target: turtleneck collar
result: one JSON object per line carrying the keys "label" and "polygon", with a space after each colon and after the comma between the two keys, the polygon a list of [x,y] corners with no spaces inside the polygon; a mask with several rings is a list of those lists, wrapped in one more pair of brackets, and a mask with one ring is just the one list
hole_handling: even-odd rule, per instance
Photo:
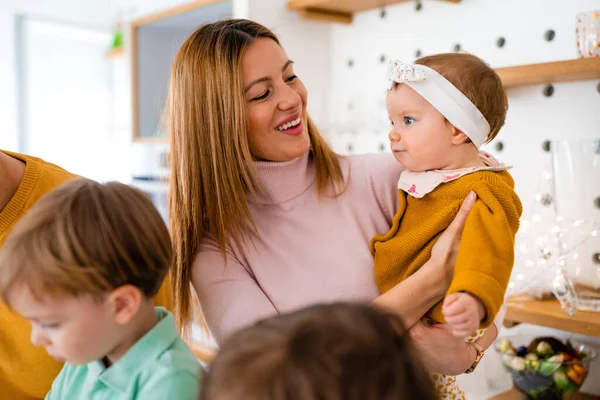
{"label": "turtleneck collar", "polygon": [[250,195],[250,201],[254,201],[262,204],[277,204],[285,202],[299,196],[303,193],[312,185],[316,178],[315,167],[309,150],[303,155],[295,159],[283,162],[261,161],[255,161],[254,166],[256,171],[259,190],[257,194],[257,200]]}

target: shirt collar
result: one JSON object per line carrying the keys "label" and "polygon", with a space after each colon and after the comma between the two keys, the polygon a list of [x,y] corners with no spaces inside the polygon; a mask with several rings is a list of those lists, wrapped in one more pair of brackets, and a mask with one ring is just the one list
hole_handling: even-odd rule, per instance
{"label": "shirt collar", "polygon": [[140,369],[144,368],[146,363],[155,360],[171,346],[175,340],[179,337],[173,316],[170,312],[161,307],[154,307],[159,320],[157,324],[131,347],[122,358],[107,368],[104,367],[101,361],[94,361],[88,365],[88,370],[91,375],[96,375],[98,380],[114,390],[124,392],[131,383],[131,379]]}

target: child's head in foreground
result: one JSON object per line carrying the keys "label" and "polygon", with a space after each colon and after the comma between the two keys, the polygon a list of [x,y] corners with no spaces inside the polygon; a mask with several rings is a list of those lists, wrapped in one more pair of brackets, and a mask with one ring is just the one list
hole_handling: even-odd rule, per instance
{"label": "child's head in foreground", "polygon": [[234,334],[225,341],[211,366],[203,386],[202,400],[375,400],[408,399],[432,400],[437,398],[430,378],[421,364],[398,318],[366,305],[338,303],[315,306],[289,314],[267,319]]}
{"label": "child's head in foreground", "polygon": [[110,363],[124,354],[137,338],[152,326],[147,326],[156,318],[152,299],[157,292],[171,265],[172,251],[168,230],[149,198],[142,192],[120,183],[102,184],[82,178],[67,182],[38,201],[24,217],[17,223],[0,250],[0,297],[13,309],[29,320],[32,325],[31,340],[34,345],[43,347],[58,360],[80,365],[106,357]]}
{"label": "child's head in foreground", "polygon": [[488,64],[474,55],[458,53],[448,53],[424,57],[417,60],[412,64],[407,64],[397,61],[391,63],[389,92],[385,103],[392,126],[389,136],[393,153],[399,162],[407,169],[413,171],[421,171],[447,169],[456,169],[473,166],[477,161],[479,147],[495,138],[505,122],[508,106],[507,96],[499,76]]}

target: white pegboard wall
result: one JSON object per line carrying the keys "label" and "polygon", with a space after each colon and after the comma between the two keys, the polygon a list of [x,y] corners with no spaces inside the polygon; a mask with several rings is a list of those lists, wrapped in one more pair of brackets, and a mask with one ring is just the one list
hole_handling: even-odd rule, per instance
{"label": "white pegboard wall", "polygon": [[[353,25],[333,25],[331,46],[332,84],[330,118],[324,127],[334,148],[344,154],[389,151],[387,135],[389,127],[385,105],[387,61],[391,59],[413,61],[419,51],[421,56],[454,51],[457,44],[464,51],[480,56],[494,67],[554,61],[577,58],[575,31],[576,14],[600,8],[600,0],[505,0],[463,0],[457,4],[432,0],[421,2],[421,7],[417,7],[418,2],[410,2],[354,15]],[[544,141],[571,138],[600,138],[600,93],[597,79],[579,82],[553,84],[554,94],[549,97],[544,96],[545,85],[517,88],[508,90],[510,104],[506,124],[496,139],[484,148],[505,162],[512,165],[518,193],[524,200],[525,212],[529,212],[527,199],[535,197],[535,182],[539,181],[542,167],[548,166],[550,155],[541,148]],[[554,32],[554,40],[548,41],[545,36],[550,29]],[[498,38],[504,38],[504,47],[497,46]],[[502,142],[503,151],[496,151],[497,142]]]}
{"label": "white pegboard wall", "polygon": [[[577,58],[575,32],[576,14],[600,9],[600,0],[463,0],[457,4],[434,0],[424,0],[418,12],[415,1],[357,14],[352,25],[333,25],[331,35],[331,78],[330,117],[322,126],[335,150],[343,154],[389,151],[387,112],[385,108],[387,61],[392,58],[411,62],[420,56],[455,51],[457,46],[484,59],[494,68],[506,66],[565,60]],[[534,198],[540,186],[543,170],[550,167],[552,154],[544,150],[544,142],[551,140],[587,138],[600,138],[600,83],[597,79],[577,82],[554,84],[552,96],[544,96],[546,85],[509,89],[509,110],[506,123],[497,138],[484,148],[506,164],[513,165],[511,173],[515,179],[517,192],[523,201],[525,218],[530,217],[536,206]],[[484,367],[476,374],[460,377],[470,399],[487,398],[498,377],[503,374],[499,357],[484,357]],[[590,393],[600,393],[600,385],[588,380],[583,388]],[[587,216],[600,221],[600,209],[589,207]],[[588,182],[596,188],[596,196],[600,196],[600,182]],[[552,41],[545,40],[549,30],[555,34]],[[504,46],[498,46],[499,38],[504,39]],[[595,346],[600,347],[600,340],[594,340]],[[600,236],[595,242],[600,250]],[[499,142],[503,150],[497,151]],[[599,373],[593,368],[591,375]]]}

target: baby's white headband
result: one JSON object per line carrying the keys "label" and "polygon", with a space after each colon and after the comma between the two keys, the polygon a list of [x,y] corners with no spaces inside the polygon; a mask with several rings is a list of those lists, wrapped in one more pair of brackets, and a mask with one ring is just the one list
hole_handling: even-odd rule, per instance
{"label": "baby's white headband", "polygon": [[406,64],[399,61],[390,61],[389,82],[389,90],[393,89],[395,83],[403,83],[411,87],[432,105],[454,126],[466,134],[477,148],[484,144],[490,132],[490,125],[483,115],[467,97],[449,81],[436,71],[426,66],[417,64]]}

